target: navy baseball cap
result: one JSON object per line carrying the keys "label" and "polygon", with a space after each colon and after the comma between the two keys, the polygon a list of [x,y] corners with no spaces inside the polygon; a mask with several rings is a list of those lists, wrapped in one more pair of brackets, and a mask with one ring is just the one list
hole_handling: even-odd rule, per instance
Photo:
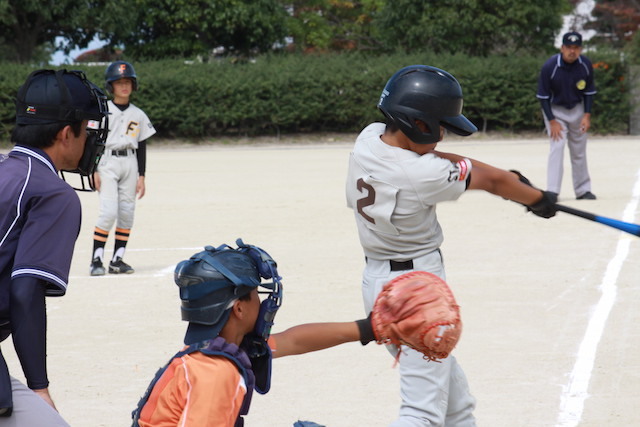
{"label": "navy baseball cap", "polygon": [[570,46],[568,45],[582,46],[582,37],[580,33],[573,31],[572,32],[568,32],[564,34],[562,41],[562,44],[565,45]]}
{"label": "navy baseball cap", "polygon": [[84,73],[77,71],[55,70],[37,70],[30,74],[26,81],[18,91],[16,102],[16,124],[46,124],[60,122],[76,122],[84,119],[100,121],[105,114],[101,109],[93,89],[95,85],[86,79]]}

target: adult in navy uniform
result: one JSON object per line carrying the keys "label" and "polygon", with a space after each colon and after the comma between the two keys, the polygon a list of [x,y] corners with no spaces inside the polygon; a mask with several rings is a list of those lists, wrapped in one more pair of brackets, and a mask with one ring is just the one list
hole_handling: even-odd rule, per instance
{"label": "adult in navy uniform", "polygon": [[57,175],[63,171],[80,173],[82,182],[90,177],[103,150],[106,136],[106,96],[87,79],[82,72],[62,70],[39,70],[32,72],[17,93],[15,125],[11,137],[15,145],[9,153],[0,155],[0,341],[4,341],[10,334],[26,380],[26,386],[9,374],[5,360],[0,352],[0,426],[68,426],[57,411],[49,392],[46,357],[46,296],[63,296],[66,291],[71,260],[81,221],[81,207],[79,198],[71,186]]}
{"label": "adult in navy uniform", "polygon": [[547,131],[550,137],[550,148],[547,173],[547,189],[556,200],[561,189],[563,171],[564,149],[568,145],[571,162],[574,192],[577,199],[597,199],[591,191],[591,182],[587,162],[587,133],[591,125],[591,112],[593,101],[593,96],[596,92],[592,65],[589,59],[582,55],[582,36],[575,31],[564,34],[560,53],[554,55],[546,61],[541,70],[538,82],[537,97],[540,101]]}

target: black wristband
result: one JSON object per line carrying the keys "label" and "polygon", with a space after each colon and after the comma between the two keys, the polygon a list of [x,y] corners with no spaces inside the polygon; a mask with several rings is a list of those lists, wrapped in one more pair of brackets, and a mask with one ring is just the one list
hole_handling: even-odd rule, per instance
{"label": "black wristband", "polygon": [[533,187],[533,186],[529,180],[528,178],[527,178],[518,171],[512,169],[508,171],[511,172],[517,175],[520,181],[521,182],[529,186]]}
{"label": "black wristband", "polygon": [[356,321],[360,334],[360,341],[362,345],[365,345],[372,341],[376,340],[371,322],[371,313],[366,319],[361,319]]}

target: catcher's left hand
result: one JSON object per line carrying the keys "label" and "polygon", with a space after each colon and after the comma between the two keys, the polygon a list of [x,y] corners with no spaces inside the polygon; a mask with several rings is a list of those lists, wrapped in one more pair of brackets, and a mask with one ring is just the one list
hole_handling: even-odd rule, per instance
{"label": "catcher's left hand", "polygon": [[425,359],[434,360],[446,358],[458,342],[462,329],[459,307],[449,286],[436,275],[422,271],[413,271],[396,277],[385,285],[377,298],[371,316],[371,320],[376,339],[379,344],[406,345],[424,354]]}

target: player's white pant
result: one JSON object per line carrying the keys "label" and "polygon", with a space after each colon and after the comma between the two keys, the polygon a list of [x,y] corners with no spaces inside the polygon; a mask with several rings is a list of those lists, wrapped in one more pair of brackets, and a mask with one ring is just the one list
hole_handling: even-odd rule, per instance
{"label": "player's white pant", "polygon": [[[572,170],[572,178],[575,195],[579,196],[591,191],[591,182],[587,162],[587,133],[581,132],[581,121],[584,114],[584,108],[582,104],[578,104],[572,110],[556,105],[552,106],[552,111],[556,119],[562,125],[561,140],[551,140],[548,160],[547,175],[547,190],[556,193],[560,193],[563,175],[564,151],[568,144]],[[546,128],[549,135],[549,122],[543,113]]]}
{"label": "player's white pant", "polygon": [[136,189],[138,177],[137,158],[133,155],[118,157],[105,153],[100,162],[98,167],[101,183],[99,194],[100,198],[100,211],[96,226],[109,232],[117,220],[117,228],[131,229],[133,225],[136,196]]}
{"label": "player's white pant", "polygon": [[[400,383],[401,405],[398,418],[390,425],[394,427],[423,426],[472,427],[476,425],[474,416],[475,400],[470,393],[466,377],[454,356],[451,355],[440,363],[425,361],[421,353],[403,346],[399,361],[401,379]],[[389,261],[369,259],[364,270],[362,290],[366,315],[372,310],[376,297],[386,282],[408,271],[391,271]],[[445,280],[444,268],[440,251],[435,251],[427,255],[413,260],[414,269],[433,273]],[[397,353],[396,346],[387,346],[391,354],[395,357]]]}

